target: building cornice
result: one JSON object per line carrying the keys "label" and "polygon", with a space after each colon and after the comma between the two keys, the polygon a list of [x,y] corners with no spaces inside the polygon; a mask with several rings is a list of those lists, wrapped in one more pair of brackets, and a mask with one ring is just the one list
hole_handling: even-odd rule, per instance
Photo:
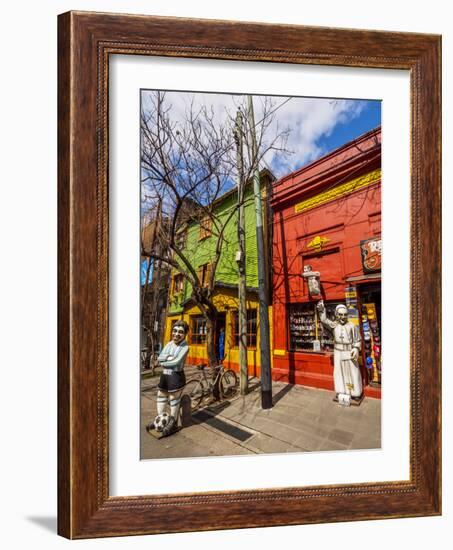
{"label": "building cornice", "polygon": [[274,184],[271,205],[274,210],[279,210],[290,204],[304,200],[338,184],[345,183],[352,179],[357,178],[373,170],[380,168],[381,164],[381,129],[379,127],[346,144],[318,160],[280,179]]}

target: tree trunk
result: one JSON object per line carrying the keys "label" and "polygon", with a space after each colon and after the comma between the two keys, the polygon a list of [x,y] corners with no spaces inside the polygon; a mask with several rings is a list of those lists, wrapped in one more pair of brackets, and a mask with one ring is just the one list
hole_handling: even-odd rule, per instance
{"label": "tree trunk", "polygon": [[[206,315],[206,327],[207,331],[206,336],[206,342],[209,366],[210,366],[210,375],[214,383],[216,376],[217,357],[216,350],[215,334],[216,332],[216,320],[217,316],[216,312],[212,311],[208,311]],[[220,394],[219,385],[218,383],[213,386],[213,396],[216,400],[220,399]]]}
{"label": "tree trunk", "polygon": [[217,359],[215,345],[215,338],[216,316],[211,312],[206,312],[206,341],[208,360],[211,369],[213,370],[217,363]]}

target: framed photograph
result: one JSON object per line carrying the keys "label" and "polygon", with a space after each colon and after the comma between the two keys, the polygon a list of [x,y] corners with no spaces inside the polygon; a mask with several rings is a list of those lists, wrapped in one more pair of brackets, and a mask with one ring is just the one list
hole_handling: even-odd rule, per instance
{"label": "framed photograph", "polygon": [[440,73],[441,37],[432,35],[78,12],[59,15],[59,404],[58,531],[67,539],[436,515],[441,514],[440,243],[441,90]]}

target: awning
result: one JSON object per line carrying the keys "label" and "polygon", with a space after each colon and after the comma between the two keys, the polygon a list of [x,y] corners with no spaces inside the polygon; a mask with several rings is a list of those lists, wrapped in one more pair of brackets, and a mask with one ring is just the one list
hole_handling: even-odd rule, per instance
{"label": "awning", "polygon": [[380,280],[381,278],[381,272],[376,273],[356,276],[346,278],[346,282],[364,282]]}

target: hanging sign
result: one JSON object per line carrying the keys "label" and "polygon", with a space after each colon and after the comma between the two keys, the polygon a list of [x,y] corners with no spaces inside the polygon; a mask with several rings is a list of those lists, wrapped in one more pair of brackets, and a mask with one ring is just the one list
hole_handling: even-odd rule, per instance
{"label": "hanging sign", "polygon": [[348,320],[357,326],[359,323],[359,315],[357,301],[357,286],[349,286],[345,288],[345,299],[348,312]]}
{"label": "hanging sign", "polygon": [[309,295],[314,296],[321,295],[320,273],[312,271],[311,265],[305,265],[304,270],[302,274],[303,278],[307,281],[308,285]]}
{"label": "hanging sign", "polygon": [[356,287],[346,287],[345,292],[345,298],[348,300],[357,302],[357,291]]}
{"label": "hanging sign", "polygon": [[370,239],[362,241],[360,243],[362,262],[364,273],[369,273],[379,271],[381,271],[381,263],[382,241],[380,237],[378,238]]}

